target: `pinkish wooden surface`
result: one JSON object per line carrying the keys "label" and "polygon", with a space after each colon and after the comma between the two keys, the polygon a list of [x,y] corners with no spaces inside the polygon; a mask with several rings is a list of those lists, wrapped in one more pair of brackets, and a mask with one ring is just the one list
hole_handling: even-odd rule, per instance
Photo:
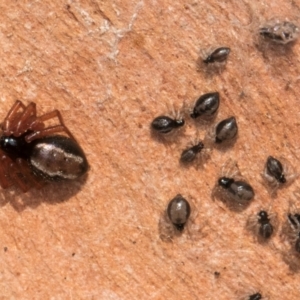
{"label": "pinkish wooden surface", "polygon": [[[271,299],[299,299],[299,273],[292,273],[279,252],[283,247],[278,234],[273,240],[274,246],[260,246],[244,228],[247,216],[262,206],[268,206],[271,199],[261,181],[260,173],[267,155],[282,155],[292,162],[299,172],[299,70],[300,42],[287,49],[258,49],[256,30],[264,21],[277,16],[299,22],[299,1],[169,1],[92,1],[4,1],[0,3],[1,26],[0,68],[1,76],[0,114],[3,118],[16,99],[37,102],[40,114],[56,108],[63,113],[66,124],[80,142],[86,153],[91,166],[88,178],[71,184],[54,184],[25,195],[14,189],[0,191],[0,299],[7,299],[215,299],[238,299],[239,295],[255,289],[260,291]],[[215,150],[204,169],[182,168],[178,162],[180,153],[187,143],[195,138],[196,132],[192,122],[188,121],[185,135],[169,148],[150,137],[149,124],[154,117],[167,111],[167,105],[180,106],[185,99],[190,104],[202,93],[216,90],[220,92],[222,101],[218,118],[236,115],[240,128],[239,139],[233,148],[225,152]],[[239,214],[222,209],[220,203],[212,201],[210,195],[221,166],[230,157],[237,159],[242,172],[250,181],[256,192],[255,202],[245,211]],[[158,235],[158,220],[169,200],[180,192],[193,201],[198,213],[194,221],[203,230],[190,232],[168,244],[161,241]],[[201,49],[227,44],[232,50],[225,71],[215,76],[207,76],[203,70],[197,72],[195,64]],[[297,181],[288,188],[279,191],[273,207],[282,221],[289,205],[295,190],[300,186]],[[221,272],[217,279],[213,272]],[[200,130],[200,138],[205,132]]]}

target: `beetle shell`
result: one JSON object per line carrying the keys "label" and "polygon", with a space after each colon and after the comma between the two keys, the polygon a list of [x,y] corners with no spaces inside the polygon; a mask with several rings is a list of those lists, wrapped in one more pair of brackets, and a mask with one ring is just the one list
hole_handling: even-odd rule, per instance
{"label": "beetle shell", "polygon": [[269,156],[266,163],[266,170],[269,175],[274,177],[277,181],[281,183],[285,183],[286,181],[285,175],[283,173],[283,167],[280,161],[271,156]]}
{"label": "beetle shell", "polygon": [[152,129],[163,134],[165,134],[169,133],[175,129],[179,127],[180,127],[184,126],[185,122],[183,119],[175,120],[167,116],[159,116],[154,119],[151,124]]}
{"label": "beetle shell", "polygon": [[238,131],[237,123],[235,117],[231,117],[222,121],[217,125],[215,130],[216,132],[215,142],[217,143],[221,143],[232,139],[237,135]]}
{"label": "beetle shell", "polygon": [[207,93],[199,97],[195,104],[193,111],[190,116],[195,119],[202,116],[207,117],[212,117],[217,111],[219,107],[219,93],[217,92],[213,92],[211,93]]}
{"label": "beetle shell", "polygon": [[168,205],[167,210],[167,214],[169,218],[172,223],[176,228],[178,231],[182,231],[184,228],[184,226],[188,219],[190,215],[191,211],[190,205],[188,202],[182,195],[178,194],[175,198],[172,199]]}
{"label": "beetle shell", "polygon": [[84,152],[80,147],[73,139],[63,136],[47,136],[33,142],[32,152],[29,158],[29,161],[32,167],[33,172],[38,175],[43,177],[48,180],[55,181],[70,179],[76,179],[86,173],[89,167]]}
{"label": "beetle shell", "polygon": [[189,148],[184,150],[181,155],[180,161],[183,163],[189,163],[195,160],[196,157],[198,153],[200,153],[203,148],[204,148],[204,144],[201,142],[200,142],[195,145]]}
{"label": "beetle shell", "polygon": [[224,62],[227,58],[230,52],[230,48],[226,47],[220,47],[216,49],[207,57],[207,58],[202,61],[207,64],[209,63],[220,62]]}

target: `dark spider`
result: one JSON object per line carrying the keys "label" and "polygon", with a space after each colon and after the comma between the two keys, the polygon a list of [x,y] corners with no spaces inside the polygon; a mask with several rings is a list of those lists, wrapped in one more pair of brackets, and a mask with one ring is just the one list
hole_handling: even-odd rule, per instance
{"label": "dark spider", "polygon": [[[38,117],[36,113],[36,104],[32,102],[26,107],[21,101],[17,100],[8,113],[1,125],[2,133],[0,137],[0,186],[5,189],[15,185],[25,192],[32,188],[41,188],[46,181],[56,181],[70,179],[75,179],[86,173],[89,167],[84,152],[78,144],[73,136],[64,124],[61,114],[57,109]],[[44,122],[57,117],[60,124],[47,127]],[[57,135],[57,133],[64,133],[68,136],[61,135]]]}

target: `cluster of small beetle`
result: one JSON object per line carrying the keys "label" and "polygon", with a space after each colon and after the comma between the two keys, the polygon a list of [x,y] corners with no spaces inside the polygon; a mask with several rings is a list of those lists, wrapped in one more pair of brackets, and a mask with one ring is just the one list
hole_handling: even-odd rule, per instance
{"label": "cluster of small beetle", "polygon": [[[255,194],[253,188],[242,176],[235,161],[229,159],[224,165],[212,193],[213,199],[217,198],[222,201],[232,210],[240,211],[246,208],[253,201]],[[219,144],[232,144],[237,137],[238,129],[236,118],[232,116],[220,122],[209,130],[204,139],[187,148],[182,152],[180,160],[183,164],[193,163],[197,157],[201,156],[204,151]],[[180,235],[183,231],[190,217],[192,209],[190,204],[180,193],[169,202],[163,218],[160,222],[160,237],[164,240],[170,241],[174,235]],[[276,195],[276,190],[291,183],[297,176],[288,161],[283,158],[276,158],[270,155],[266,161],[262,175],[269,189],[272,196]],[[249,217],[246,225],[247,229],[253,232],[259,242],[267,242],[274,234],[277,224],[276,214],[266,209],[262,209],[257,213]],[[276,43],[286,44],[296,39],[298,34],[298,29],[293,23],[289,22],[270,21],[266,26],[260,28],[259,33],[263,38]],[[217,114],[220,102],[220,96],[218,92],[212,92],[200,96],[188,114],[191,119],[208,122],[213,120]],[[156,117],[151,124],[151,130],[166,139],[173,137],[175,133],[182,129],[186,122],[184,118],[185,112],[173,117],[163,115]],[[282,229],[282,234],[287,237],[294,251],[298,257],[300,266],[300,211],[288,212],[287,220]],[[224,65],[230,52],[230,48],[226,47],[220,47],[211,52],[207,57],[201,61],[206,65],[210,65],[219,66]],[[258,300],[263,299],[261,293],[255,292],[242,299],[249,300]]]}

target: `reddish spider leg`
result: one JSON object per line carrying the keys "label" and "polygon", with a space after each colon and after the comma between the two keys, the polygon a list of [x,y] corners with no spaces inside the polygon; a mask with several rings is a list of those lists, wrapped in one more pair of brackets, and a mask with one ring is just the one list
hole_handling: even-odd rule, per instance
{"label": "reddish spider leg", "polygon": [[14,122],[12,126],[13,127],[14,125],[14,128],[10,131],[13,131],[13,135],[15,136],[19,136],[28,130],[29,127],[32,122],[36,120],[37,116],[36,115],[36,104],[32,102],[23,110],[23,112],[18,119],[17,117],[15,124]]}
{"label": "reddish spider leg", "polygon": [[39,190],[44,184],[36,178],[31,172],[29,168],[27,163],[22,159],[17,159],[15,163],[8,157],[6,155],[2,155],[1,159],[0,168],[0,186],[4,189],[8,188],[15,184],[20,187],[23,192],[26,192],[33,186]]}
{"label": "reddish spider leg", "polygon": [[[17,137],[22,135],[24,133],[29,129],[29,125],[37,119],[36,114],[36,104],[32,102],[26,107],[21,101],[17,100],[3,122],[3,127],[4,135],[13,135]],[[40,122],[39,126],[35,126],[38,128],[32,128],[32,130],[40,130],[44,128],[44,124]]]}
{"label": "reddish spider leg", "polygon": [[11,132],[12,126],[12,124],[16,117],[20,108],[22,108],[24,111],[26,107],[25,106],[21,101],[17,100],[8,113],[4,120],[2,124],[2,127],[4,135],[8,136],[12,134],[14,132]]}
{"label": "reddish spider leg", "polygon": [[3,151],[2,154],[0,151],[1,156],[0,171],[0,184],[3,189],[6,189],[13,185],[13,183],[10,179],[9,181],[8,173],[7,171],[9,166],[12,161],[10,158],[5,155],[4,155]]}
{"label": "reddish spider leg", "polygon": [[20,173],[20,172],[16,166],[16,165],[10,158],[3,154],[1,158],[0,171],[0,184],[3,189],[6,189],[10,187],[15,183],[19,184],[18,185],[22,190],[24,192],[28,191],[30,187],[25,182],[21,180]]}
{"label": "reddish spider leg", "polygon": [[36,118],[36,119],[30,126],[30,128],[34,128],[36,125],[44,122],[48,120],[56,117],[59,119],[60,125],[57,125],[49,127],[44,129],[38,130],[30,134],[25,137],[26,142],[31,142],[36,139],[40,138],[60,132],[66,132],[69,136],[70,137],[76,141],[74,137],[64,124],[62,117],[59,111],[58,110],[54,110],[41,116]]}
{"label": "reddish spider leg", "polygon": [[[17,100],[7,115],[2,125],[4,135],[10,135],[19,136],[28,130],[28,129],[34,131],[34,132],[26,136],[25,139],[28,143],[36,139],[49,135],[60,132],[66,132],[71,138],[75,140],[74,136],[71,133],[66,127],[64,123],[61,115],[59,111],[57,110],[47,113],[39,117],[36,116],[36,104],[32,102],[26,107],[21,101]],[[50,119],[56,117],[59,119],[60,125],[57,125],[46,128],[44,128],[44,122]],[[24,112],[18,112],[21,108]]]}

